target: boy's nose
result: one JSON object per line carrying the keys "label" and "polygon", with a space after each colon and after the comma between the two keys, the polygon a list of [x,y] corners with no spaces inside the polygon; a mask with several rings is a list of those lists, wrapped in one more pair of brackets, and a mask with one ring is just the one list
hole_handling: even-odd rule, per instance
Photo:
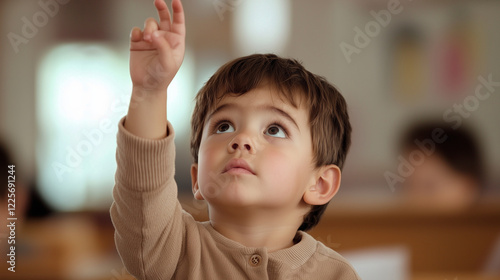
{"label": "boy's nose", "polygon": [[238,150],[245,150],[250,153],[254,153],[255,152],[255,148],[251,140],[248,136],[246,136],[239,134],[241,135],[236,136],[229,144],[228,146],[229,150],[230,153],[234,152]]}
{"label": "boy's nose", "polygon": [[[239,145],[238,143],[234,143],[233,142],[232,147],[234,150],[238,149]],[[244,144],[243,146],[249,151],[251,150],[251,148],[249,144]]]}

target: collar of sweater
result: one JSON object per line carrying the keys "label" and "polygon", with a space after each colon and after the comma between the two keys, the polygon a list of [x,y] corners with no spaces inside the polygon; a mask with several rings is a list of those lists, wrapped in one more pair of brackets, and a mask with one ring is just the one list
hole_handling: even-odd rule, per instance
{"label": "collar of sweater", "polygon": [[237,259],[240,257],[244,257],[255,254],[260,254],[263,260],[273,264],[273,265],[288,269],[295,269],[305,264],[307,261],[314,253],[317,249],[318,243],[314,238],[307,233],[302,231],[298,231],[298,234],[301,238],[299,242],[290,247],[269,253],[265,247],[247,247],[222,235],[211,226],[210,222],[207,221],[202,223],[217,244],[220,249],[232,255]]}

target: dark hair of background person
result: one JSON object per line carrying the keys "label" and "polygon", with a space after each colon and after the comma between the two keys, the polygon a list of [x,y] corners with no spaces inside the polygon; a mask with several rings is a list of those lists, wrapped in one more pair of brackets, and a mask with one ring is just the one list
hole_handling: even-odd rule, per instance
{"label": "dark hair of background person", "polygon": [[442,129],[444,132],[443,137],[447,137],[445,141],[441,143],[434,142],[434,154],[440,157],[455,171],[468,176],[476,181],[480,191],[484,190],[486,181],[484,161],[481,151],[480,145],[474,133],[467,127],[463,125],[455,129],[449,124],[437,121],[435,122],[424,122],[413,125],[403,135],[401,143],[402,150],[415,149],[420,149],[415,143],[416,140],[423,141],[426,139],[432,139],[434,129]]}
{"label": "dark hair of background person", "polygon": [[[28,198],[29,204],[27,205],[26,218],[42,218],[48,216],[54,212],[47,204],[40,195],[34,182],[31,186],[24,186],[27,188]],[[9,165],[15,165],[16,167],[16,182],[21,181],[17,179],[19,176],[18,172],[19,166],[16,161],[16,160],[9,151],[8,148],[9,147],[6,142],[0,139],[0,168],[4,170],[2,173],[5,175],[4,179],[0,184],[0,199],[6,198],[8,190],[7,173]],[[16,184],[16,188],[20,186],[19,184]]]}

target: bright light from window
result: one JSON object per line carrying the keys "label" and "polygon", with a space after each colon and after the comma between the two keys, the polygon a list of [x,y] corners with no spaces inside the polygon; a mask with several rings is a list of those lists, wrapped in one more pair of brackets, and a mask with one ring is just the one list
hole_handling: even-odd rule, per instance
{"label": "bright light from window", "polygon": [[[104,209],[109,208],[116,167],[115,153],[116,149],[116,136],[119,119],[126,115],[130,100],[132,85],[130,81],[128,61],[128,49],[117,50],[103,44],[76,43],[59,45],[45,55],[38,70],[37,89],[37,118],[38,124],[37,157],[40,192],[50,205],[61,211],[70,211],[88,209]],[[169,108],[168,115],[178,134],[189,130],[189,114],[193,99],[192,84],[192,63],[187,52],[183,66],[169,89]]]}
{"label": "bright light from window", "polygon": [[241,55],[246,55],[254,53],[264,53],[269,52],[276,53],[280,53],[284,51],[289,38],[291,25],[291,5],[289,0],[275,0],[271,1],[263,0],[246,0],[241,2],[241,5],[234,9],[234,27],[233,29],[237,47]]}
{"label": "bright light from window", "polygon": [[[101,119],[107,115],[107,108],[106,106],[110,104],[112,90],[108,81],[104,81],[105,75],[98,77],[91,75],[87,75],[83,74],[76,77],[65,74],[65,77],[61,80],[60,89],[63,94],[59,99],[58,106],[61,116],[64,116],[66,120],[79,123],[88,121],[88,119],[94,120]],[[95,100],[102,100],[102,102],[92,103],[90,102]]]}
{"label": "bright light from window", "polygon": [[194,71],[194,63],[189,52],[187,52],[181,67],[168,88],[167,101],[167,119],[171,122],[177,136],[185,136],[189,138],[191,113],[194,106],[193,100],[196,93],[194,86],[194,79],[193,75]]}

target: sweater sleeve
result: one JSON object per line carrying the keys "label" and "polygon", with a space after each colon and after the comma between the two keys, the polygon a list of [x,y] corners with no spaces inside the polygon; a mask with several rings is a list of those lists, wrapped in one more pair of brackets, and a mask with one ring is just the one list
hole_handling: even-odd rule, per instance
{"label": "sweater sleeve", "polygon": [[115,230],[115,241],[118,252],[127,270],[138,279],[170,279],[174,273],[181,254],[185,226],[182,217],[182,209],[177,197],[177,186],[174,180],[174,162],[175,157],[174,132],[170,122],[167,126],[168,136],[158,140],[144,139],[136,136],[127,131],[124,127],[125,116],[120,121],[117,136],[117,146],[116,155],[117,167],[113,192],[114,201],[110,210],[111,217]]}

